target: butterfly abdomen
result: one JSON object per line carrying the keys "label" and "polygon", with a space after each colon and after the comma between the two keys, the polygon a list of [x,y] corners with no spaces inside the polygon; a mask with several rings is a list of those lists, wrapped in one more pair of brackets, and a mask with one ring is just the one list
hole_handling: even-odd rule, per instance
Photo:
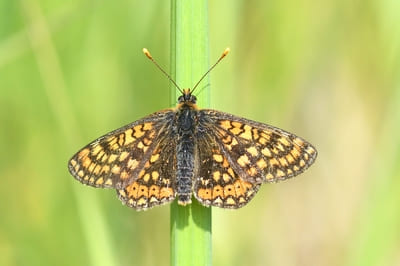
{"label": "butterfly abdomen", "polygon": [[195,128],[195,116],[194,111],[189,108],[183,108],[178,114],[177,120],[178,136],[179,139],[176,150],[177,161],[176,184],[177,185],[176,190],[179,204],[184,205],[191,203],[192,183],[194,172],[194,156],[195,144],[194,140]]}

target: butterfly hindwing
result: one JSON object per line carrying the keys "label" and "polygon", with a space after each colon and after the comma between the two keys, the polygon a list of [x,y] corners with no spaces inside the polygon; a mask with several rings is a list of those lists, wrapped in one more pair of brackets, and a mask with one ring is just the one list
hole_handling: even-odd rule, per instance
{"label": "butterfly hindwing", "polygon": [[157,146],[157,143],[161,133],[165,131],[173,119],[174,114],[172,110],[165,110],[153,114],[111,132],[97,139],[82,149],[71,158],[68,164],[69,171],[77,180],[84,184],[96,187],[122,189],[136,179],[138,175],[152,155],[153,151]]}
{"label": "butterfly hindwing", "polygon": [[118,197],[124,204],[137,210],[145,210],[152,207],[165,204],[175,199],[176,194],[175,187],[175,175],[176,155],[175,157],[176,142],[175,138],[171,138],[171,130],[166,130],[164,135],[158,139],[158,144],[147,161],[135,180],[123,189],[117,190]]}
{"label": "butterfly hindwing", "polygon": [[275,127],[225,113],[213,110],[204,109],[199,111],[199,119],[201,124],[210,129],[208,130],[218,141],[221,153],[231,166],[234,172],[244,180],[253,183],[274,182],[286,179],[292,177],[301,173],[313,163],[317,155],[315,148],[309,143],[297,136],[281,129]]}
{"label": "butterfly hindwing", "polygon": [[233,169],[231,165],[223,154],[216,138],[209,132],[200,130],[197,134],[197,141],[198,167],[197,174],[195,174],[194,191],[194,195],[201,204],[207,206],[215,206],[223,208],[240,208],[249,202],[257,192],[260,184],[254,184],[241,179]]}

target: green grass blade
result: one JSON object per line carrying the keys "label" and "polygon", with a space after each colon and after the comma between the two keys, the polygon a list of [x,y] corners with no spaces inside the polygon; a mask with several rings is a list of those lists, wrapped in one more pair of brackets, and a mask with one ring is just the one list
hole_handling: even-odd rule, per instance
{"label": "green grass blade", "polygon": [[[171,74],[181,88],[188,88],[193,86],[207,70],[209,66],[208,20],[208,2],[204,0],[183,1],[185,0],[171,0]],[[175,201],[171,206],[171,265],[211,265],[211,208],[202,207],[195,199],[191,204],[184,207],[178,205]],[[198,104],[202,107],[209,107],[210,86],[203,90],[199,90],[209,83],[207,77],[199,86]],[[176,88],[171,86],[171,96],[173,102],[176,102],[178,95]]]}

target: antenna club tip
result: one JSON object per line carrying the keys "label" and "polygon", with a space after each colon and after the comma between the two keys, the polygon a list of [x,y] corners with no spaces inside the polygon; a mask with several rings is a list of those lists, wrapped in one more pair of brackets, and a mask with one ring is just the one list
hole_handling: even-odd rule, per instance
{"label": "antenna club tip", "polygon": [[142,50],[145,55],[150,59],[152,59],[152,57],[150,53],[147,48],[143,48]]}
{"label": "antenna club tip", "polygon": [[227,55],[230,51],[230,49],[228,46],[224,51],[221,56],[221,59]]}

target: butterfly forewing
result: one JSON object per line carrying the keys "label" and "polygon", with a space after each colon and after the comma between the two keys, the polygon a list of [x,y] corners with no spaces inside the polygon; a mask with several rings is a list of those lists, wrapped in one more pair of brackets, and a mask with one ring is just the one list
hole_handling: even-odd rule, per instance
{"label": "butterfly forewing", "polygon": [[109,133],[97,139],[82,149],[71,158],[68,165],[70,173],[79,181],[84,184],[96,187],[124,189],[128,184],[133,182],[150,158],[154,150],[158,144],[158,140],[169,125],[173,119],[174,112],[170,110],[155,113]]}
{"label": "butterfly forewing", "polygon": [[309,143],[298,137],[284,130],[265,124],[260,123],[221,112],[213,110],[199,110],[199,116],[203,127],[210,128],[209,134],[213,134],[220,148],[220,152],[237,175],[244,180],[254,184],[265,182],[275,182],[289,178],[301,173],[313,163],[317,155],[315,148]]}

